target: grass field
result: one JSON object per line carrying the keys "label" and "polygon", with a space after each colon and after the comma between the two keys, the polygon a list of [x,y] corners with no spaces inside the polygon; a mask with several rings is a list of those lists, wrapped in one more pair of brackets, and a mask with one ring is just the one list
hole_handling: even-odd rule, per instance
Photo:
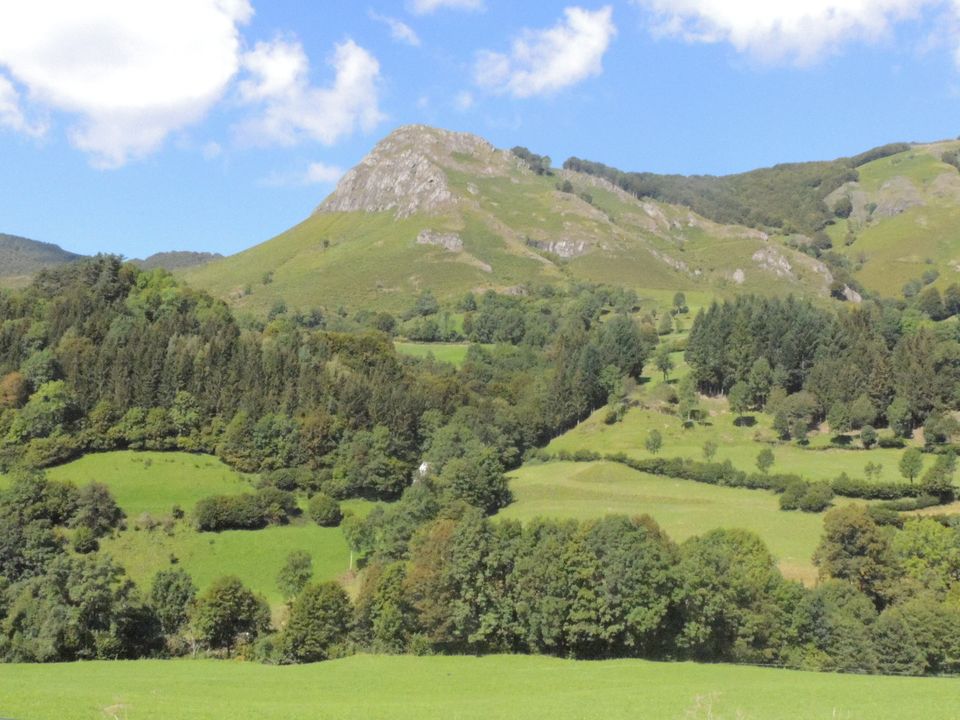
{"label": "grass field", "polygon": [[0,671],[0,716],[28,720],[231,720],[235,718],[335,720],[493,720],[522,718],[526,720],[815,720],[944,720],[958,717],[960,700],[955,679],[883,677],[808,673],[764,668],[625,660],[590,662],[519,656],[458,657],[360,656],[307,666],[273,666],[210,660],[92,662],[63,665],[9,665]]}
{"label": "grass field", "polygon": [[57,480],[69,480],[80,486],[96,481],[108,485],[117,502],[132,521],[145,511],[157,517],[169,515],[173,505],[178,504],[188,513],[201,498],[215,494],[231,494],[252,490],[251,477],[239,473],[212,456],[181,453],[119,451],[87,455],[71,463],[47,470],[49,478]]}
{"label": "grass field", "polygon": [[[208,495],[237,493],[252,489],[251,477],[238,473],[211,456],[176,453],[122,451],[89,455],[76,461],[47,471],[52,479],[71,480],[79,486],[96,480],[106,484],[127,516],[127,529],[101,541],[101,548],[125,568],[133,580],[142,585],[148,584],[155,571],[173,566],[184,568],[202,589],[219,576],[233,574],[275,606],[283,601],[275,585],[277,572],[290,552],[303,549],[312,555],[316,580],[337,579],[349,570],[350,553],[340,528],[322,528],[302,517],[290,524],[251,531],[226,531],[218,533],[198,533],[189,523],[189,514],[198,500]],[[151,530],[139,529],[141,515],[148,512],[156,521],[169,517],[173,505],[181,505],[188,517],[175,523],[170,534],[160,527]],[[342,503],[343,509],[358,513],[367,512],[373,504],[355,499]]]}
{"label": "grass field", "polygon": [[460,367],[466,358],[470,343],[430,343],[408,342],[396,342],[394,345],[398,353],[414,357],[423,358],[431,356],[437,361],[450,363],[456,367]]}
{"label": "grass field", "polygon": [[822,533],[822,514],[780,511],[777,496],[770,492],[736,488],[726,488],[688,481],[652,476],[615,463],[580,463],[559,462],[525,466],[510,474],[510,486],[516,500],[497,516],[525,521],[538,517],[589,519],[615,513],[631,515],[650,514],[674,540],[679,541],[715,528],[743,528],[753,531],[762,538],[776,557],[785,576],[811,583],[816,579],[816,569],[810,561]]}
{"label": "grass field", "polygon": [[[607,410],[601,409],[575,428],[552,441],[547,448],[550,453],[586,449],[605,454],[622,452],[634,457],[651,457],[643,444],[650,431],[657,428],[663,438],[663,446],[659,453],[661,457],[687,457],[701,461],[703,445],[709,440],[717,443],[716,461],[730,460],[736,468],[750,472],[756,471],[756,458],[761,449],[769,446],[775,454],[775,463],[770,472],[798,474],[810,480],[831,480],[844,471],[853,477],[864,477],[864,467],[869,461],[881,465],[880,481],[903,482],[897,466],[904,450],[875,448],[871,450],[828,448],[829,433],[811,436],[810,446],[805,448],[793,443],[777,443],[771,425],[773,419],[762,413],[752,413],[755,424],[738,426],[724,399],[705,399],[701,404],[712,412],[706,423],[684,428],[677,417],[641,407],[631,408],[620,424],[606,425],[603,420]],[[933,462],[932,456],[924,456],[924,468]],[[685,372],[682,365],[678,372]]]}

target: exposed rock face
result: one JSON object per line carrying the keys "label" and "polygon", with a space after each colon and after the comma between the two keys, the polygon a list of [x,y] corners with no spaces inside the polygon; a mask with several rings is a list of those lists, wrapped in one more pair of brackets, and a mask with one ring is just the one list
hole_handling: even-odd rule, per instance
{"label": "exposed rock face", "polygon": [[442,233],[431,230],[423,230],[417,236],[416,243],[423,245],[433,245],[442,247],[451,252],[460,252],[463,248],[463,240],[457,233]]}
{"label": "exposed rock face", "polygon": [[752,256],[752,260],[757,263],[758,267],[762,270],[772,272],[779,278],[793,278],[794,276],[791,265],[785,256],[775,249],[771,247],[767,247],[756,251]]}
{"label": "exposed rock face", "polygon": [[745,282],[746,278],[744,271],[740,268],[737,268],[732,275],[732,279],[737,285],[741,285]]}
{"label": "exposed rock face", "polygon": [[355,167],[342,178],[334,192],[317,208],[317,212],[372,212],[393,211],[399,220],[417,213],[437,214],[451,209],[465,200],[451,190],[444,168],[464,169],[477,176],[505,174],[517,164],[507,152],[497,150],[486,141],[474,135],[413,125],[399,128],[382,141]]}
{"label": "exposed rock face", "polygon": [[862,296],[858,292],[851,288],[847,285],[844,285],[843,290],[843,294],[846,300],[853,303],[858,304],[862,303]]}
{"label": "exposed rock face", "polygon": [[582,240],[576,240],[563,239],[555,241],[531,241],[531,244],[541,250],[552,253],[563,258],[573,258],[585,254],[591,247],[590,243]]}

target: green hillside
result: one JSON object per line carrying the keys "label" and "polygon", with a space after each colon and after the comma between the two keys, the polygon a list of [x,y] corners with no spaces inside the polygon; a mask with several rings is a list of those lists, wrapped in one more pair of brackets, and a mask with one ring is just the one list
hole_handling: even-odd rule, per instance
{"label": "green hillside", "polygon": [[[335,579],[348,571],[350,553],[340,528],[321,528],[305,518],[298,518],[292,524],[255,530],[200,533],[191,525],[190,512],[201,498],[218,494],[233,494],[252,490],[254,476],[239,474],[214,457],[181,453],[139,452],[123,451],[89,455],[71,463],[53,468],[48,473],[53,480],[69,480],[80,486],[96,481],[107,485],[127,517],[126,528],[100,542],[102,549],[123,566],[134,581],[146,587],[158,570],[175,566],[186,569],[201,590],[222,575],[237,575],[250,588],[262,594],[275,606],[283,602],[276,585],[276,574],[289,553],[299,550],[308,551],[313,559],[314,577],[318,580]],[[344,507],[363,514],[371,505],[360,500],[345,502]],[[179,521],[171,517],[171,510],[176,505],[183,509],[187,516]]]}
{"label": "green hillside", "polygon": [[205,660],[110,662],[90,662],[62,665],[8,665],[0,675],[0,714],[34,720],[89,720],[120,717],[126,720],[217,720],[235,718],[338,720],[426,720],[454,718],[460,720],[605,718],[609,720],[727,720],[902,720],[945,720],[956,715],[957,703],[956,679],[878,677],[803,672],[713,664],[657,663],[632,660],[593,662],[517,656],[464,657],[358,656],[307,666],[273,666]]}
{"label": "green hillside", "polygon": [[24,285],[29,281],[30,277],[43,268],[52,267],[75,261],[82,256],[64,250],[56,245],[0,233],[0,287],[16,287]]}
{"label": "green hillside", "polygon": [[398,129],[342,180],[336,191],[305,221],[279,236],[235,256],[180,271],[184,278],[242,308],[264,314],[282,300],[289,308],[406,309],[415,294],[429,288],[441,301],[458,298],[468,291],[515,291],[519,286],[584,281],[605,282],[642,290],[699,290],[713,294],[739,291],[827,295],[830,274],[821,263],[754,229],[711,221],[682,206],[636,198],[604,179],[565,170],[539,175],[512,153],[496,149],[474,136],[415,126]]}
{"label": "green hillside", "polygon": [[849,196],[853,210],[850,217],[829,229],[834,244],[851,262],[856,278],[866,287],[886,295],[900,296],[906,283],[921,279],[926,272],[937,271],[936,285],[942,287],[960,279],[960,173],[955,166],[943,161],[943,156],[960,149],[960,141],[916,146],[905,152],[874,161],[860,168],[860,179],[837,190],[830,199]]}

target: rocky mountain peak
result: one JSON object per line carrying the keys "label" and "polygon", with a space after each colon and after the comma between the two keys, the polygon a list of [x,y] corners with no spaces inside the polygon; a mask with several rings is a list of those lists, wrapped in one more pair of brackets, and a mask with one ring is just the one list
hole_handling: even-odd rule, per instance
{"label": "rocky mountain peak", "polygon": [[476,175],[504,175],[517,168],[517,161],[510,153],[498,150],[478,136],[419,125],[410,125],[397,129],[376,145],[372,151],[340,180],[335,191],[317,208],[317,212],[371,212],[394,211],[397,218],[405,218],[416,213],[437,214],[451,209],[464,200],[450,188],[446,170],[460,170]]}

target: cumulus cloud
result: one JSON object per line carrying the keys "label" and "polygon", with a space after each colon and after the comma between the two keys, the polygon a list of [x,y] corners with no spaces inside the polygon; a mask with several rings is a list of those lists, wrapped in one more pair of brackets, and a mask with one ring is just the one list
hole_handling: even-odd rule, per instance
{"label": "cumulus cloud", "polygon": [[461,91],[454,97],[454,107],[459,111],[464,112],[472,108],[475,103],[475,99],[472,93],[468,91]]}
{"label": "cumulus cloud", "polygon": [[39,137],[45,134],[47,127],[45,123],[41,122],[31,123],[27,118],[22,109],[19,93],[7,77],[0,76],[0,126],[35,137]]}
{"label": "cumulus cloud", "polygon": [[293,172],[275,172],[263,179],[262,184],[271,187],[306,186],[313,185],[327,185],[334,184],[343,176],[344,172],[342,168],[321,162],[314,162],[309,165],[306,170]]}
{"label": "cumulus cloud", "polygon": [[[26,91],[29,102],[39,107],[69,113],[79,117],[68,133],[74,145],[90,154],[95,166],[116,167],[156,150],[170,133],[199,120],[222,95],[239,68],[240,37],[238,26],[248,22],[253,12],[248,0],[94,0],[31,0],[31,2],[0,2],[0,63]],[[7,124],[18,122],[8,108],[4,114]],[[5,99],[9,102],[9,89],[3,89]]]}
{"label": "cumulus cloud", "polygon": [[432,13],[442,8],[477,11],[485,8],[483,0],[409,0],[408,7],[412,13],[420,15]]}
{"label": "cumulus cloud", "polygon": [[351,40],[338,44],[330,62],[335,72],[333,83],[328,87],[313,87],[309,79],[309,62],[299,42],[279,38],[270,42],[260,42],[241,59],[246,76],[238,85],[242,102],[258,105],[259,115],[239,126],[238,131],[243,140],[257,144],[276,144],[292,145],[306,138],[330,145],[359,129],[370,132],[385,118],[379,108],[380,67],[375,57]]}
{"label": "cumulus cloud", "polygon": [[398,19],[380,14],[370,9],[368,15],[371,20],[384,24],[389,28],[392,38],[398,42],[404,43],[416,47],[421,46],[421,40],[415,31],[407,24]]}
{"label": "cumulus cloud", "polygon": [[595,11],[590,11],[580,7],[565,8],[563,19],[549,29],[527,30],[514,40],[509,54],[481,50],[474,67],[474,78],[478,85],[499,92],[505,92],[519,98],[549,94],[580,82],[589,77],[602,73],[602,59],[616,33],[611,7],[607,6]]}
{"label": "cumulus cloud", "polygon": [[[786,0],[779,2],[764,0],[633,0],[637,4],[650,12],[655,33],[682,38],[690,42],[714,43],[728,42],[737,50],[768,62],[790,62],[802,65],[813,63],[849,41],[875,41],[887,35],[896,22],[918,17],[925,7],[945,5],[942,0]],[[960,0],[952,0],[948,4],[956,13],[960,8]]]}

